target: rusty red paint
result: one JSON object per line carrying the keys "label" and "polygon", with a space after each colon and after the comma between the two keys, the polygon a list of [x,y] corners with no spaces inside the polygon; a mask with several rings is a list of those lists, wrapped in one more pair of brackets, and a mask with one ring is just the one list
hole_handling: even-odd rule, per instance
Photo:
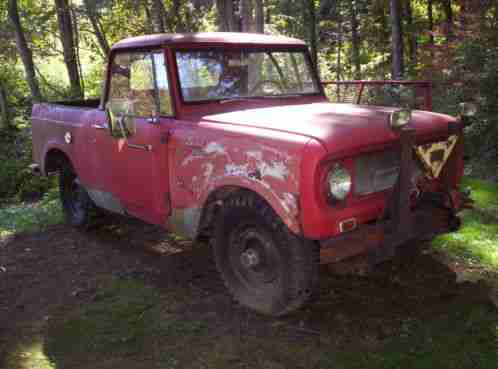
{"label": "rusty red paint", "polygon": [[[305,50],[305,45],[300,41],[281,37],[208,34],[204,35],[164,35],[130,39],[117,43],[110,56],[123,49],[160,48],[164,50],[166,63],[170,66],[168,77],[174,109],[174,117],[160,117],[158,124],[150,124],[144,119],[137,120],[137,134],[127,140],[111,138],[107,130],[96,130],[93,126],[106,123],[107,117],[105,110],[110,75],[108,72],[100,105],[90,108],[51,104],[36,104],[32,112],[34,159],[44,173],[47,154],[53,150],[63,152],[72,163],[82,182],[87,187],[112,193],[118,198],[129,213],[149,222],[167,227],[176,227],[172,215],[189,216],[188,225],[195,228],[209,196],[218,189],[233,186],[256,192],[267,201],[286,225],[295,233],[314,240],[328,239],[339,234],[339,222],[354,217],[360,225],[376,219],[385,210],[387,191],[359,197],[350,194],[342,204],[333,206],[326,200],[324,183],[327,171],[333,163],[340,162],[352,172],[354,181],[354,159],[359,154],[399,147],[399,136],[388,127],[388,117],[394,108],[329,103],[324,94],[250,101],[236,101],[225,104],[218,103],[186,104],[182,101],[178,85],[178,73],[173,53],[176,48],[204,48],[209,46],[258,48],[263,46],[288,47]],[[455,118],[426,111],[415,111],[411,123],[416,130],[416,143],[421,144],[447,138],[449,124],[456,122]],[[452,188],[460,181],[462,152],[460,148],[454,152],[442,176]],[[430,88],[428,82],[387,81],[391,84],[417,84]],[[136,150],[129,145],[150,145],[151,151]],[[337,82],[354,83],[362,87],[370,83],[387,83],[378,81]],[[75,139],[71,144],[65,143],[63,137],[69,131]],[[428,96],[425,103],[430,107],[430,100]]]}

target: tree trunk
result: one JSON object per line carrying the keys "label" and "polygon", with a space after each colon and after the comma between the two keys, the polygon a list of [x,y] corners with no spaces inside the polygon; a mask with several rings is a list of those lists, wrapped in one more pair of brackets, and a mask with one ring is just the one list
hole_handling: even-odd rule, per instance
{"label": "tree trunk", "polygon": [[173,4],[174,26],[174,31],[178,33],[185,32],[185,26],[182,19],[181,15],[182,1],[180,0],[173,0]]}
{"label": "tree trunk", "polygon": [[431,58],[432,61],[434,57],[434,38],[433,31],[434,27],[433,16],[433,2],[432,0],[428,0],[427,3],[427,13],[429,25],[429,43]]}
{"label": "tree trunk", "polygon": [[240,4],[241,24],[241,31],[244,32],[251,32],[253,29],[252,24],[253,26],[253,19],[252,12],[253,14],[252,4],[252,0],[240,0]]}
{"label": "tree trunk", "polygon": [[28,46],[20,20],[18,10],[17,0],[9,0],[9,7],[8,12],[10,21],[14,29],[17,49],[21,58],[30,90],[32,99],[35,103],[42,100],[42,98],[35,72],[32,53]]}
{"label": "tree trunk", "polygon": [[[336,67],[336,80],[339,81],[342,79],[342,64],[341,57],[343,42],[343,31],[342,18],[339,12],[338,19],[338,33],[337,46]],[[339,100],[340,87],[339,83],[338,85],[337,83],[337,94]]]}
{"label": "tree trunk", "polygon": [[399,0],[390,0],[391,23],[392,35],[392,79],[402,79],[404,75],[403,46],[403,34],[401,18],[401,5]]}
{"label": "tree trunk", "polygon": [[84,0],[84,4],[86,9],[86,12],[92,26],[93,30],[104,56],[108,55],[110,51],[110,47],[100,22],[99,16],[95,8],[95,2],[91,0]]}
{"label": "tree trunk", "polygon": [[82,98],[83,94],[78,67],[78,63],[75,48],[75,41],[71,16],[69,8],[68,0],[55,0],[60,35],[63,48],[64,61],[67,69],[69,78],[72,98]]}
{"label": "tree trunk", "polygon": [[354,79],[361,79],[361,69],[359,47],[358,22],[357,16],[356,1],[354,0],[349,1],[350,6],[351,26],[352,48],[352,61],[354,68]]}
{"label": "tree trunk", "polygon": [[306,7],[308,10],[309,22],[309,26],[308,30],[309,34],[309,38],[311,53],[312,60],[318,71],[318,59],[316,25],[316,10],[314,0],[304,0],[305,4],[307,3],[307,6],[305,6],[305,14],[306,12]]}
{"label": "tree trunk", "polygon": [[413,23],[413,12],[411,2],[410,0],[406,0],[406,13],[407,23],[409,30],[409,54],[412,67],[415,67],[417,63],[417,51],[418,47],[416,30]]}
{"label": "tree trunk", "polygon": [[264,33],[264,26],[265,22],[264,17],[265,16],[264,11],[263,0],[255,0],[255,23],[256,27],[255,31],[258,33]]}
{"label": "tree trunk", "polygon": [[216,0],[217,13],[218,25],[219,31],[224,32],[233,32],[238,30],[238,27],[236,27],[234,16],[233,0]]}
{"label": "tree trunk", "polygon": [[0,132],[5,130],[9,127],[9,123],[10,113],[8,105],[7,96],[6,92],[1,80],[0,81]]}
{"label": "tree trunk", "polygon": [[444,3],[444,8],[446,19],[446,39],[448,43],[452,41],[453,37],[453,16],[452,5],[451,0],[445,0]]}
{"label": "tree trunk", "polygon": [[165,33],[164,11],[164,7],[161,0],[152,0],[151,8],[151,12],[153,32],[156,33]]}

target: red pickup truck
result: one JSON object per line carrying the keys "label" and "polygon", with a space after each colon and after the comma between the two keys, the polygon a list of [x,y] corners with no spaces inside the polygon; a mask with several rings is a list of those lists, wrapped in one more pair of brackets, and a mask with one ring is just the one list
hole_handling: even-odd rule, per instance
{"label": "red pickup truck", "polygon": [[220,272],[229,290],[240,303],[263,313],[281,315],[299,308],[309,297],[318,281],[318,264],[336,262],[363,255],[374,264],[392,255],[395,248],[410,241],[457,229],[460,222],[456,214],[465,204],[467,198],[456,189],[463,172],[463,119],[425,111],[353,104],[336,104],[328,102],[305,44],[300,40],[275,36],[234,33],[201,33],[197,34],[161,34],[126,39],[114,45],[110,54],[101,99],[34,105],[32,113],[34,170],[43,175],[59,172],[61,198],[67,221],[77,227],[87,227],[97,209],[133,216],[190,239],[209,239]]}

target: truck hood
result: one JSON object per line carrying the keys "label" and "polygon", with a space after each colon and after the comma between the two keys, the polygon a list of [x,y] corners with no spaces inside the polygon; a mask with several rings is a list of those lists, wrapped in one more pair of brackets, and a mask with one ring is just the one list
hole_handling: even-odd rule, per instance
{"label": "truck hood", "polygon": [[[205,116],[201,119],[205,122],[254,127],[296,134],[316,139],[321,142],[329,152],[339,153],[360,150],[374,146],[388,144],[398,140],[398,134],[390,129],[388,125],[389,114],[397,108],[345,104],[325,103],[294,105],[255,108]],[[446,136],[448,132],[448,123],[456,120],[452,117],[425,111],[413,111],[410,125],[416,129],[417,141]]]}

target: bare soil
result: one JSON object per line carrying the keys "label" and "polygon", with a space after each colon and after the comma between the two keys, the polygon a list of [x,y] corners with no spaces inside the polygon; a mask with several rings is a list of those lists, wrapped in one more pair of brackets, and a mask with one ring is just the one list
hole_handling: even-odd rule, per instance
{"label": "bare soil", "polygon": [[282,337],[287,340],[301,340],[307,344],[322,345],[327,350],[376,350],[387,338],[403,334],[410,322],[422,322],[446,315],[448,304],[475,302],[479,304],[487,302],[487,289],[481,284],[457,283],[455,273],[428,252],[406,252],[379,266],[366,276],[331,274],[325,267],[321,272],[319,296],[302,310],[284,319],[275,319],[254,314],[233,302],[224,287],[216,271],[209,246],[177,241],[160,229],[137,221],[120,219],[109,225],[101,226],[84,233],[63,225],[55,226],[41,233],[21,234],[0,244],[0,364],[14,344],[31,334],[39,334],[47,328],[44,322],[62,319],[65,312],[93,301],[103,278],[139,278],[165,294],[174,292],[184,303],[181,313],[186,319],[205,321],[218,336],[237,332],[255,337]]}

